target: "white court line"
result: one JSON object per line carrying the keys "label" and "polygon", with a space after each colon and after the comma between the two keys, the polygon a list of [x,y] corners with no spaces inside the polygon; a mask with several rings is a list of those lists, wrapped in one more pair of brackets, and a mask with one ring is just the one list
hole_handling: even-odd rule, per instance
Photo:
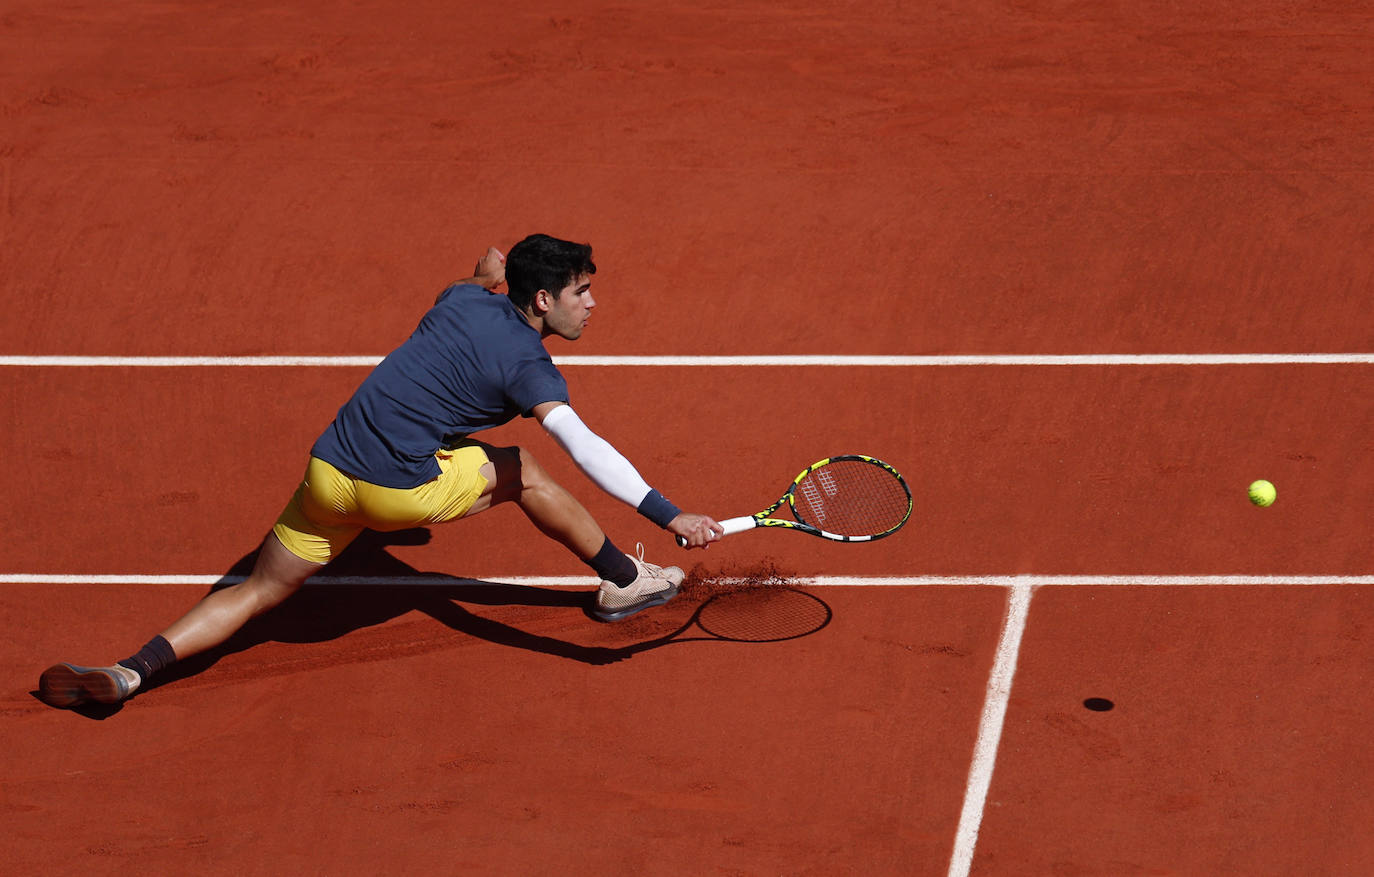
{"label": "white court line", "polygon": [[[1306,354],[1095,354],[1073,355],[922,355],[900,356],[862,355],[684,356],[555,356],[553,361],[559,366],[654,367],[864,367],[1008,366],[1212,365],[1339,364],[1374,364],[1374,353],[1310,353]],[[23,367],[373,367],[382,360],[381,356],[110,356],[0,355],[0,366]]]}
{"label": "white court line", "polygon": [[27,367],[373,367],[382,361],[381,356],[15,356],[0,356],[0,366]]}
{"label": "white court line", "polygon": [[1143,365],[1348,364],[1374,364],[1374,354],[1135,354],[1039,355],[921,355],[899,356],[863,355],[691,356],[584,356],[554,357],[558,364],[594,366],[713,366],[721,367],[758,366],[919,367],[1002,365],[1006,366]]}
{"label": "white court line", "polygon": [[1030,584],[1018,583],[1009,592],[1007,610],[987,688],[948,875],[952,877],[965,877],[969,874],[1006,715],[1020,646],[1024,632],[1034,588]]}
{"label": "white court line", "polygon": [[[806,587],[892,587],[975,586],[1011,588],[1056,586],[1167,587],[1212,586],[1309,586],[1374,585],[1374,575],[1214,575],[1210,576],[1030,575],[962,575],[956,576],[882,577],[849,576],[775,577],[764,583]],[[390,576],[326,576],[311,577],[309,583],[327,585],[447,585],[488,582],[540,587],[580,587],[598,585],[598,578],[582,576],[509,576],[499,575],[470,578],[434,575]],[[208,585],[241,582],[245,576],[223,576],[199,574],[116,574],[12,573],[0,575],[0,584],[145,584]],[[741,584],[758,580],[745,578],[717,578],[712,580],[721,584]]]}
{"label": "white court line", "polygon": [[[414,575],[410,576],[315,576],[308,579],[307,584],[332,585],[442,585],[498,583],[538,587],[577,587],[599,585],[599,579],[585,576],[554,577],[548,576],[497,576],[486,578],[469,578],[435,575]],[[87,575],[83,574],[0,574],[0,584],[109,585],[140,584],[173,585],[195,585],[234,584],[244,581],[246,577],[241,575],[156,574]]]}
{"label": "white court line", "polygon": [[1008,587],[1027,585],[1032,587],[1059,586],[1293,586],[1374,585],[1374,575],[1253,575],[1235,574],[1197,576],[1169,575],[986,575],[895,577],[852,577],[822,576],[791,580],[798,584],[822,586],[935,586],[966,585]]}

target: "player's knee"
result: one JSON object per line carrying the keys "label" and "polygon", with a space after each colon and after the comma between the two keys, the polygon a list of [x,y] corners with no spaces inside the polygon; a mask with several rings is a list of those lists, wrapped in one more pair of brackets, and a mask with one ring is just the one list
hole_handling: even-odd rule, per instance
{"label": "player's knee", "polygon": [[289,551],[274,534],[270,534],[263,544],[251,575],[236,587],[255,615],[275,606],[297,591],[309,576],[320,569],[322,565],[304,560]]}
{"label": "player's knee", "polygon": [[523,448],[517,448],[520,462],[520,480],[523,496],[537,495],[546,496],[551,492],[563,492],[563,489],[541,465],[531,452]]}
{"label": "player's knee", "polygon": [[549,477],[532,452],[524,448],[515,448],[518,455],[521,476],[520,481],[525,487],[533,486],[548,480]]}
{"label": "player's knee", "polygon": [[256,576],[245,580],[241,586],[247,591],[245,595],[249,603],[251,615],[257,615],[275,607],[298,590],[303,582],[292,580]]}
{"label": "player's knee", "polygon": [[491,489],[494,496],[494,503],[509,501],[521,501],[528,492],[540,490],[553,483],[550,477],[530,451],[520,447],[492,448],[488,453],[489,459],[494,468],[495,482]]}

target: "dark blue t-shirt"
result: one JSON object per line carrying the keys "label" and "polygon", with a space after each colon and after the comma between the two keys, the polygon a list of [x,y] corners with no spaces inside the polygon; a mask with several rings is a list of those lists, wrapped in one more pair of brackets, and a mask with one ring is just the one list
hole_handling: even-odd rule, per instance
{"label": "dark blue t-shirt", "polygon": [[566,382],[543,346],[541,338],[504,295],[492,293],[477,285],[450,286],[422,319],[414,334],[375,368],[344,406],[312,448],[311,454],[364,481],[386,487],[410,489],[441,474],[433,455],[451,436],[464,435],[504,424],[544,402],[569,400]]}

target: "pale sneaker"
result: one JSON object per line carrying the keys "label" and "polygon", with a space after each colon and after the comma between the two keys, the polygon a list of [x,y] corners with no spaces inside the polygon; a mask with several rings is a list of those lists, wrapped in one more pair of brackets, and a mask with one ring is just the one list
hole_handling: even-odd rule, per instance
{"label": "pale sneaker", "polygon": [[114,704],[125,700],[138,689],[141,679],[135,671],[120,665],[101,667],[85,667],[63,662],[51,667],[41,673],[38,696],[43,702],[53,707],[69,707],[88,702]]}
{"label": "pale sneaker", "polygon": [[632,583],[623,588],[610,581],[602,580],[597,596],[596,606],[592,613],[598,620],[610,622],[622,620],[647,608],[664,604],[675,597],[685,576],[684,571],[675,566],[661,567],[643,561],[643,544],[637,544],[638,557],[627,555],[638,569],[638,575]]}

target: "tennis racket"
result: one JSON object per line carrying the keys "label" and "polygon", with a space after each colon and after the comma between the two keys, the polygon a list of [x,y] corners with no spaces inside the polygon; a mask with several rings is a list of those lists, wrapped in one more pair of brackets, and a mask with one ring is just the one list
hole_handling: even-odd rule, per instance
{"label": "tennis racket", "polygon": [[[820,460],[801,472],[778,500],[767,508],[752,515],[727,519],[719,522],[726,536],[759,527],[782,527],[841,542],[860,542],[876,540],[893,534],[909,520],[913,504],[910,490],[901,474],[891,465],[870,456],[850,454]],[[794,519],[772,516],[785,505]],[[686,547],[686,540],[678,536],[679,545]]]}

